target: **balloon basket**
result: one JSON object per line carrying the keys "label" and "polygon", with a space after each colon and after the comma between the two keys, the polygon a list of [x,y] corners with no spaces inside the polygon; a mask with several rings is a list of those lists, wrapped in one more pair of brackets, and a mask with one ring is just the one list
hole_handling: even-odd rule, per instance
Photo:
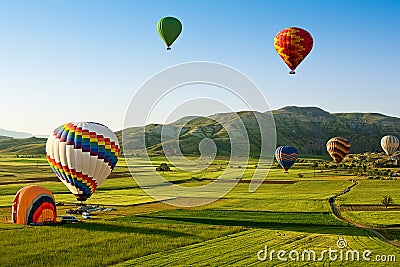
{"label": "balloon basket", "polygon": [[171,50],[171,48],[169,47],[167,47],[167,50]]}
{"label": "balloon basket", "polygon": [[293,75],[294,73],[295,75],[295,71],[293,70],[288,73]]}

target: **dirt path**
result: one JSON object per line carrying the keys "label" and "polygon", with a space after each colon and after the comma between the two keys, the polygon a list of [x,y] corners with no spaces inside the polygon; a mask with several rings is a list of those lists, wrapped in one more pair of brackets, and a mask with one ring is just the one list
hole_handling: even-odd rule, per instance
{"label": "dirt path", "polygon": [[364,224],[347,219],[342,216],[340,211],[335,202],[335,199],[339,196],[348,193],[352,187],[358,185],[358,181],[352,180],[353,181],[353,185],[349,187],[346,188],[343,192],[339,194],[334,196],[333,201],[330,200],[330,203],[331,209],[333,213],[337,218],[350,224],[358,228],[361,228],[370,231],[380,239],[385,242],[389,244],[400,248],[400,244],[397,243],[391,240],[378,231],[379,228],[371,228],[371,227]]}

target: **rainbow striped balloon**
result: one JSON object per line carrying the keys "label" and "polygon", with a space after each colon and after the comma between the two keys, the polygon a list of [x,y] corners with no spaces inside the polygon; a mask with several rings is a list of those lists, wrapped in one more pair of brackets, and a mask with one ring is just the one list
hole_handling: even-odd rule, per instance
{"label": "rainbow striped balloon", "polygon": [[78,122],[76,123],[67,123],[55,129],[52,135],[48,138],[46,146],[46,156],[51,167],[58,177],[77,198],[80,201],[84,201],[91,196],[110,174],[114,168],[118,160],[120,149],[117,137],[109,128],[101,124],[92,122]]}
{"label": "rainbow striped balloon", "polygon": [[337,164],[339,164],[346,156],[350,151],[351,146],[350,145],[349,141],[343,138],[339,137],[334,137],[329,140],[326,145],[327,147],[327,151]]}

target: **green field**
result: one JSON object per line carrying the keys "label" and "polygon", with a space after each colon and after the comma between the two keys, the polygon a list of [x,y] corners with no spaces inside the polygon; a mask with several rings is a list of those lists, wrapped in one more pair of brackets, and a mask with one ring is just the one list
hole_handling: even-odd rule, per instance
{"label": "green field", "polygon": [[[221,199],[205,206],[193,208],[180,208],[157,202],[139,187],[128,171],[125,160],[121,160],[113,173],[87,202],[117,209],[113,211],[97,213],[90,219],[75,224],[37,227],[16,225],[5,222],[5,217],[10,218],[13,196],[23,186],[33,184],[44,186],[54,193],[56,200],[67,204],[57,207],[59,216],[65,214],[66,209],[75,208],[76,200],[50,170],[45,158],[18,158],[2,155],[0,159],[0,244],[1,266],[195,266],[391,266],[397,266],[400,259],[400,249],[381,240],[367,229],[357,228],[334,217],[327,201],[331,195],[338,194],[352,184],[349,180],[354,178],[360,183],[349,192],[337,198],[337,204],[379,204],[383,195],[391,195],[396,204],[400,202],[400,180],[371,180],[354,176],[345,170],[314,169],[305,163],[296,164],[287,175],[275,165],[268,174],[267,181],[288,181],[292,183],[266,183],[250,194],[248,183],[239,183]],[[299,251],[312,250],[318,254],[329,248],[338,249],[336,243],[339,238],[344,238],[348,245],[344,250],[371,251],[371,262],[338,260],[333,261],[326,257],[319,261],[281,261],[274,255],[272,260],[259,261],[256,254],[267,246],[269,250]],[[217,158],[210,166],[196,173],[186,173],[172,166],[172,171],[161,174],[168,180],[180,186],[193,187],[209,183],[227,168],[232,168],[232,179],[237,179],[236,174],[244,170],[241,180],[250,180],[257,161],[251,160],[248,164],[229,166],[225,158]],[[355,211],[342,213],[347,218],[381,229],[381,233],[392,240],[400,240],[400,215],[398,211]],[[138,161],[128,160],[128,165],[134,165],[138,171],[146,172],[150,167]],[[374,256],[387,256],[392,262],[377,263]],[[152,158],[154,167],[166,161],[163,157]],[[397,263],[393,261],[392,255],[396,257]],[[298,178],[300,172],[304,177]]]}

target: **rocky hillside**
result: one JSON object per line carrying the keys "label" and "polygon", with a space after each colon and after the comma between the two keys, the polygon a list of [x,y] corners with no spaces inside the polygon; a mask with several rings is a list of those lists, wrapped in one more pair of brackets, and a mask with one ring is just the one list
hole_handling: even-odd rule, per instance
{"label": "rocky hillside", "polygon": [[[273,111],[277,134],[277,145],[289,145],[297,147],[300,153],[304,155],[327,155],[325,144],[329,138],[337,136],[346,138],[351,142],[351,153],[374,152],[381,152],[380,141],[383,135],[392,134],[400,137],[400,118],[391,117],[375,113],[330,113],[316,107],[287,107]],[[238,117],[231,113],[224,113],[206,117],[193,117],[183,118],[173,123],[166,125],[153,124],[145,126],[145,136],[147,149],[154,154],[162,154],[161,131],[165,132],[165,147],[170,147],[169,153],[174,153],[174,136],[179,136],[181,149],[184,154],[199,154],[199,143],[205,138],[212,139],[218,148],[218,155],[230,155],[230,143],[226,128],[237,128]],[[46,138],[34,138],[18,139],[3,137],[0,141],[0,153],[39,154],[44,153]],[[258,155],[260,148],[260,134],[253,112],[240,112],[238,114],[247,130],[249,136],[251,155]],[[143,126],[126,129],[127,147],[133,149],[138,146],[139,138],[143,131]],[[122,132],[118,131],[117,135],[121,141]],[[261,113],[255,113],[259,116],[267,116]]]}
{"label": "rocky hillside", "polygon": [[278,145],[288,144],[298,147],[303,154],[326,154],[325,144],[328,139],[335,136],[339,136],[348,139],[351,144],[351,153],[359,153],[368,151],[373,152],[381,152],[380,143],[380,139],[385,135],[390,134],[398,136],[400,133],[400,119],[375,113],[329,113],[319,108],[313,107],[286,107],[273,112],[275,121],[277,127]]}
{"label": "rocky hillside", "polygon": [[[387,134],[400,135],[400,118],[391,117],[375,113],[330,113],[316,107],[287,107],[273,111],[277,134],[277,146],[284,145],[289,145],[297,147],[301,154],[318,155],[327,155],[325,144],[331,137],[340,136],[349,140],[352,146],[351,153],[372,152],[381,152],[380,139]],[[214,120],[222,121],[228,125],[233,116],[230,112],[226,114],[219,114],[205,118],[200,117],[194,118],[182,119],[174,123],[164,126],[167,131],[173,132],[180,128],[180,145],[184,154],[199,154],[198,147],[200,140],[207,137],[214,140],[218,148],[218,153],[222,155],[229,154],[230,146],[226,130]],[[240,112],[239,115],[243,121],[250,137],[252,155],[259,153],[260,141],[260,135],[254,115],[250,112]],[[149,150],[161,154],[161,145],[160,136],[162,125],[147,125],[146,130],[146,143]],[[138,139],[139,128],[129,128],[127,134],[132,149]],[[119,138],[122,132],[118,132]]]}

